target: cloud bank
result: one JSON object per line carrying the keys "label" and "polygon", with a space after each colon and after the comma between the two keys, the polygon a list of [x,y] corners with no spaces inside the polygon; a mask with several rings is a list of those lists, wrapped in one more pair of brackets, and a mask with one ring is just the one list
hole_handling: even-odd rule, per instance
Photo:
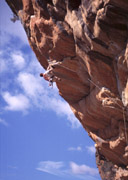
{"label": "cloud bank", "polygon": [[96,151],[95,147],[93,146],[87,146],[85,147],[79,146],[75,147],[70,147],[69,146],[68,151],[83,152],[84,152],[84,151],[89,153],[90,155],[94,155]]}
{"label": "cloud bank", "polygon": [[[47,109],[47,110],[55,112],[59,116],[63,116],[67,119],[70,124],[72,128],[77,128],[81,126],[78,120],[76,119],[67,103],[59,97],[57,89],[55,85],[53,89],[49,88],[47,83],[41,78],[39,76],[40,72],[44,70],[37,61],[34,55],[30,50],[26,36],[20,21],[13,23],[10,19],[13,15],[10,9],[6,6],[5,2],[2,1],[0,5],[2,20],[0,23],[1,29],[0,28],[1,39],[1,43],[2,42],[0,51],[1,65],[0,71],[2,80],[1,85],[1,95],[5,103],[3,109],[10,111],[20,111],[24,113],[29,112],[30,109],[38,108],[41,110]],[[4,12],[7,8],[6,13]],[[17,44],[17,46],[14,45]]]}
{"label": "cloud bank", "polygon": [[30,106],[30,104],[28,98],[22,94],[14,95],[12,95],[8,92],[4,92],[3,94],[3,98],[7,104],[7,106],[5,106],[6,111],[7,110],[14,111],[26,111]]}
{"label": "cloud bank", "polygon": [[39,162],[39,163],[36,169],[36,170],[50,174],[61,177],[70,178],[74,177],[79,179],[94,180],[98,180],[97,177],[98,179],[97,174],[98,176],[98,170],[96,168],[92,168],[84,164],[80,165],[74,162],[69,162],[68,165],[62,161],[57,162],[55,161],[43,161]]}
{"label": "cloud bank", "polygon": [[[2,74],[4,78],[2,82],[2,87],[6,87],[2,89],[2,97],[4,100],[6,104],[5,103],[4,109],[10,111],[20,111],[24,113],[29,112],[33,108],[37,108],[41,110],[45,110],[44,109],[55,112],[58,116],[63,116],[67,119],[70,124],[72,128],[78,128],[81,126],[78,120],[76,119],[69,106],[58,94],[58,91],[56,86],[54,83],[54,88],[49,87],[47,82],[42,78],[39,76],[40,72],[45,70],[40,66],[40,65],[33,55],[30,53],[26,56],[23,52],[14,50],[13,49],[13,48],[7,51],[6,52],[3,48],[0,56],[2,59],[3,69],[1,70],[1,74]],[[6,77],[6,84],[5,81],[5,73],[7,74]],[[10,78],[11,76],[11,80],[10,82]]]}
{"label": "cloud bank", "polygon": [[78,147],[70,147],[69,146],[68,151],[82,151],[83,150],[81,146],[76,146]]}
{"label": "cloud bank", "polygon": [[87,149],[90,154],[95,154],[96,150],[94,146],[86,146]]}

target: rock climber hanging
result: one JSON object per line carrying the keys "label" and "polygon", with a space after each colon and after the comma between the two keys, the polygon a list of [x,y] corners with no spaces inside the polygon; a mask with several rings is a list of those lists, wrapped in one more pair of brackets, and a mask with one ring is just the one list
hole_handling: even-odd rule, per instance
{"label": "rock climber hanging", "polygon": [[42,77],[47,81],[49,81],[49,86],[52,86],[53,88],[53,82],[57,81],[55,80],[60,80],[60,78],[56,77],[54,74],[53,70],[55,67],[55,65],[59,65],[59,62],[53,62],[48,64],[50,65],[48,66],[46,71],[44,72],[46,73],[40,73],[41,78]]}

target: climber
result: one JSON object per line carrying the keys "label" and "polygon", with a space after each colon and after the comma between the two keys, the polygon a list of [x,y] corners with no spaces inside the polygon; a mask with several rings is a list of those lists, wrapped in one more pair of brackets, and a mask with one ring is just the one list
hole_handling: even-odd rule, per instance
{"label": "climber", "polygon": [[55,80],[60,80],[60,78],[56,77],[53,72],[53,70],[55,67],[55,66],[60,64],[60,62],[53,61],[55,62],[49,62],[49,66],[48,66],[46,71],[44,72],[46,73],[40,73],[41,78],[42,77],[47,81],[49,81],[49,86],[53,86],[53,82],[57,81]]}
{"label": "climber", "polygon": [[50,72],[48,69],[45,73],[40,73],[41,78],[42,77],[47,81],[49,81],[49,86],[52,86],[53,88],[53,81],[54,83],[57,79],[58,81],[62,80],[51,73]]}
{"label": "climber", "polygon": [[40,73],[41,78],[42,77],[47,81],[49,81],[49,86],[53,86],[53,82],[54,76],[51,70],[48,70],[44,73]]}

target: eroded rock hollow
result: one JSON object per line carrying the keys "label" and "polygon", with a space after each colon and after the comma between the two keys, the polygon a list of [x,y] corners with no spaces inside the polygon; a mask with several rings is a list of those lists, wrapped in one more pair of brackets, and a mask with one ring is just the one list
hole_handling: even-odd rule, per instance
{"label": "eroded rock hollow", "polygon": [[90,136],[95,141],[96,153],[96,161],[102,180],[128,180],[128,1],[126,0],[43,0],[6,0],[13,12],[20,20],[26,32],[30,46],[35,53],[41,65],[46,69],[49,67],[50,62],[52,66],[52,71],[60,94],[69,104],[72,110]]}

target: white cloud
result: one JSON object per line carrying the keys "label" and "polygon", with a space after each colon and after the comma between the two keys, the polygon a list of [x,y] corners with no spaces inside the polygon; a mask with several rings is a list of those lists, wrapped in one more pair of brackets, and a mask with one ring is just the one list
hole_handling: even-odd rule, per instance
{"label": "white cloud", "polygon": [[0,73],[2,73],[6,71],[7,69],[7,67],[4,59],[1,58],[0,61]]}
{"label": "white cloud", "polygon": [[0,11],[1,9],[0,15],[1,13],[0,20],[0,25],[1,29],[0,27],[1,35],[1,43],[2,43],[1,45],[7,44],[9,39],[12,38],[9,36],[18,37],[23,43],[28,44],[28,42],[27,37],[23,28],[23,26],[22,26],[20,21],[17,21],[14,23],[10,20],[13,16],[13,14],[11,10],[8,6],[6,2],[5,4],[5,1],[1,1],[0,6]]}
{"label": "white cloud", "polygon": [[48,173],[56,176],[68,178],[73,177],[80,179],[98,180],[96,179],[98,178],[93,178],[98,175],[98,170],[96,168],[92,168],[84,164],[83,165],[79,165],[74,162],[70,162],[69,165],[68,164],[67,167],[65,163],[61,161],[58,162],[54,161],[42,161],[38,164],[38,168],[37,166],[36,170]]}
{"label": "white cloud", "polygon": [[27,97],[21,94],[15,95],[14,96],[12,95],[8,92],[4,92],[3,95],[4,100],[6,101],[7,105],[5,108],[6,110],[15,111],[21,111],[25,112],[30,106],[29,101]]}
{"label": "white cloud", "polygon": [[22,53],[17,51],[17,52],[11,54],[11,56],[14,66],[19,70],[23,69],[25,65],[25,60]]}
{"label": "white cloud", "polygon": [[44,71],[43,67],[42,67],[37,59],[34,54],[34,52],[30,54],[29,52],[29,57],[28,58],[30,62],[28,66],[26,67],[25,71],[28,73],[30,73],[34,75],[37,75],[39,79],[39,75],[41,72],[45,72]]}
{"label": "white cloud", "polygon": [[82,147],[80,146],[76,146],[78,147],[70,147],[69,146],[68,151],[82,151]]}
{"label": "white cloud", "polygon": [[[4,93],[4,99],[8,105],[6,107],[7,110],[20,111],[25,111],[22,109],[28,109],[31,107],[35,107],[37,108],[50,110],[54,111],[57,115],[65,117],[73,128],[77,128],[81,126],[81,125],[77,119],[76,119],[69,106],[66,102],[59,97],[57,89],[54,83],[54,89],[48,88],[48,82],[45,82],[44,79],[39,77],[39,73],[43,71],[44,71],[40,64],[37,61],[34,55],[31,54],[27,55],[24,54],[20,51],[15,51],[13,50],[13,46],[9,46],[9,47],[6,51],[2,49],[5,61],[2,62],[3,71],[5,71],[6,70],[11,77],[12,78],[6,80],[7,84],[5,88],[5,82],[2,83],[2,91],[8,91],[9,94]],[[11,14],[9,9],[6,4],[2,2],[2,4],[0,4],[2,10],[1,15],[2,21],[0,22],[1,24],[1,36],[5,38],[6,39],[1,41],[4,41],[6,45],[11,40],[13,35],[19,37],[20,39],[24,39],[23,35],[24,33],[20,31],[22,30],[23,32],[23,29],[19,22],[14,23],[10,22]],[[10,95],[12,90],[7,90],[10,86],[10,79],[13,83],[12,87],[13,89],[14,87],[17,92],[17,94]],[[21,95],[21,93],[24,98],[19,103],[17,96]],[[23,100],[27,102],[27,105],[24,107],[22,106]],[[23,71],[18,74],[15,70],[15,69],[19,70]],[[9,10],[6,10],[7,14],[3,14],[5,9]],[[14,103],[9,99],[15,99]],[[5,97],[8,95],[9,100]],[[22,44],[20,40],[18,44]],[[18,101],[19,105],[15,105]],[[16,85],[15,82],[19,82]],[[28,105],[32,103],[32,106]],[[15,66],[16,68],[13,67]],[[20,86],[20,91],[19,89]]]}
{"label": "white cloud", "polygon": [[88,153],[94,155],[96,151],[95,147],[93,146],[86,146],[86,148],[82,148],[81,146],[76,146],[78,147],[70,147],[69,146],[68,151],[80,151],[78,152],[83,151],[88,151]]}
{"label": "white cloud", "polygon": [[64,168],[64,163],[62,162],[46,161],[42,161],[42,163],[41,161],[36,169],[40,171],[44,172],[58,176],[62,176],[63,172],[61,169],[63,166]]}
{"label": "white cloud", "polygon": [[70,162],[70,167],[73,174],[77,175],[81,175],[88,174],[93,176],[98,175],[98,170],[96,168],[92,168],[84,164],[83,165],[79,165],[74,162]]}
{"label": "white cloud", "polygon": [[96,150],[94,146],[86,146],[87,149],[90,154],[95,154]]}
{"label": "white cloud", "polygon": [[4,53],[2,52],[4,51],[0,50],[0,56]]}
{"label": "white cloud", "polygon": [[[2,48],[2,53],[6,56],[3,56],[6,61],[6,64],[2,63],[3,69],[7,71],[11,78],[5,79],[7,84],[5,87],[5,82],[3,82],[2,89],[5,93],[3,93],[3,97],[6,103],[7,103],[6,110],[17,111],[21,111],[28,110],[32,107],[37,108],[50,110],[54,111],[57,115],[65,117],[73,128],[77,128],[81,126],[81,125],[77,119],[76,119],[69,106],[66,102],[59,97],[57,89],[54,83],[54,89],[48,88],[48,82],[46,82],[41,78],[39,77],[39,73],[45,70],[43,70],[43,69],[32,54],[26,55],[21,52],[17,51],[19,52],[13,50],[13,43],[12,46],[7,46],[6,51]],[[23,41],[28,44],[26,36],[22,26],[20,22],[16,20],[16,23],[11,22],[10,19],[12,17],[12,13],[9,8],[5,3],[6,2],[2,2],[0,5],[1,13],[1,19],[0,23],[1,27],[0,32],[3,39],[1,41],[6,45],[11,42],[12,38],[12,37],[16,37],[20,38],[18,45],[20,47],[22,47],[23,43]],[[12,89],[8,90],[6,89],[10,88],[10,79],[13,83],[12,88],[15,89],[15,93],[17,90],[17,94],[11,93]],[[21,70],[23,71],[18,74],[15,70],[15,69]],[[28,57],[30,61],[27,60]],[[2,46],[0,47],[4,47],[6,46]],[[14,82],[18,82],[17,84]],[[13,67],[15,66],[16,68]],[[19,89],[20,86],[20,91]]]}
{"label": "white cloud", "polygon": [[72,127],[73,128],[77,128],[81,126],[79,122],[75,117],[68,104],[60,98],[57,91],[56,92],[56,88],[54,89],[48,88],[48,83],[46,83],[43,79],[38,76],[34,75],[31,73],[26,73],[22,72],[18,75],[17,80],[18,84],[23,90],[25,94],[26,97],[27,95],[33,105],[39,108],[44,109],[48,109],[53,111],[56,112],[57,115],[62,116],[67,116],[67,118],[69,121]]}
{"label": "white cloud", "polygon": [[[31,54],[27,57],[26,62],[24,58],[26,56],[20,51],[15,51],[10,49],[6,52],[3,50],[2,54],[3,58],[2,64],[3,68],[3,71],[7,70],[8,74],[8,77],[11,76],[11,78],[6,79],[6,85],[4,80],[2,80],[2,91],[4,92],[8,91],[8,93],[3,93],[4,95],[4,99],[8,105],[6,107],[7,110],[18,111],[23,111],[32,107],[42,109],[52,110],[54,112],[59,116],[64,116],[68,123],[73,128],[77,128],[82,127],[80,123],[74,115],[69,106],[67,102],[66,102],[58,95],[58,91],[56,86],[55,83],[53,88],[49,87],[48,88],[48,83],[44,79],[39,76],[40,72],[44,71],[40,64],[35,59]],[[15,89],[16,94],[11,95],[11,90]],[[20,101],[18,100],[20,97],[22,93],[22,95],[23,99]],[[13,68],[15,66],[17,70],[22,70],[20,73]],[[11,84],[11,89],[7,90],[10,86]],[[31,61],[27,60],[31,58]],[[24,101],[26,102],[24,106]],[[13,103],[12,101],[13,98]]]}
{"label": "white cloud", "polygon": [[[16,51],[12,49],[6,48],[6,52],[2,47],[3,51],[0,51],[0,73],[7,72],[11,74],[14,73],[16,73],[15,70],[22,70],[25,66],[26,64],[25,60],[24,55],[21,51]],[[15,66],[15,69],[14,68]]]}
{"label": "white cloud", "polygon": [[81,125],[79,121],[77,120],[79,119],[76,119],[68,104],[69,103],[65,103],[67,102],[61,100],[58,98],[59,99],[53,98],[51,98],[50,103],[51,110],[52,108],[58,115],[63,116],[67,116],[67,118],[69,121],[73,129],[74,128],[79,128]]}
{"label": "white cloud", "polygon": [[0,118],[0,124],[1,124],[7,127],[9,125],[5,120]]}
{"label": "white cloud", "polygon": [[45,89],[41,85],[40,81],[37,79],[36,78],[33,74],[29,73],[20,73],[18,76],[17,81],[18,79],[19,84],[23,89],[26,95],[27,94],[29,96],[33,96],[38,97],[36,96],[41,95],[41,93],[46,93]]}

